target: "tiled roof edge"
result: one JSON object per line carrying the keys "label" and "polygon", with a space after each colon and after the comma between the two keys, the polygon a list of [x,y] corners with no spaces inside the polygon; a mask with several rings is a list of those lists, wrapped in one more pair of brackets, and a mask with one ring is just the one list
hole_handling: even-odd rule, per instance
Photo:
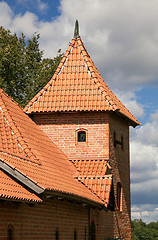
{"label": "tiled roof edge", "polygon": [[[22,134],[20,133],[13,120],[8,110],[7,109],[5,104],[2,98],[1,94],[3,94],[7,97],[9,98],[9,97],[1,88],[0,95],[0,107],[1,105],[0,110],[1,110],[3,114],[6,118],[11,129],[12,127],[13,131],[17,138],[19,143],[23,149],[25,153],[28,157],[33,158],[33,162],[38,163],[36,164],[40,164],[39,160],[36,157],[31,151],[28,146],[24,139],[23,138]],[[22,111],[22,108],[21,109]]]}
{"label": "tiled roof edge", "polygon": [[87,202],[95,204],[95,205],[104,206],[104,202],[93,192],[90,190],[92,189],[90,189],[80,181],[76,180],[77,181],[89,190],[91,194],[93,194],[98,198],[98,202],[95,200],[93,200],[89,198],[78,195],[76,195],[70,192],[65,192],[54,189],[51,189],[47,188],[44,193],[45,195],[48,192],[50,192],[50,195],[52,191],[52,195],[60,196],[64,195],[62,196],[68,196],[74,199],[79,199],[83,201],[81,202]]}
{"label": "tiled roof edge", "polygon": [[2,169],[14,178],[19,181],[30,189],[34,191],[36,194],[40,194],[44,192],[44,188],[43,188],[40,186],[35,182],[29,178],[25,175],[20,172],[21,171],[15,170],[17,169],[10,166],[10,165],[1,160],[0,161],[0,168]]}
{"label": "tiled roof edge", "polygon": [[104,206],[107,208],[108,203],[102,200],[98,194],[93,191],[90,187],[82,182],[82,178],[81,181],[79,178],[78,181],[82,184],[90,191],[92,192],[90,193],[92,193],[96,196],[97,196],[99,200],[103,202]]}
{"label": "tiled roof edge", "polygon": [[9,193],[8,195],[4,194],[1,194],[0,197],[0,199],[6,199],[12,201],[17,201],[15,202],[19,201],[17,202],[21,201],[19,202],[23,201],[21,202],[34,203],[41,203],[44,201],[38,197],[37,196],[38,200],[37,198],[36,200],[32,198],[32,199],[24,197],[17,197],[9,196]]}
{"label": "tiled roof edge", "polygon": [[74,45],[76,40],[77,39],[73,38],[70,44],[63,57],[56,70],[53,76],[49,82],[36,94],[38,95],[34,95],[36,96],[27,104],[23,110],[26,114],[27,113],[28,109],[37,101],[39,97],[41,97],[42,94],[43,96],[43,93],[47,90],[50,85],[51,87],[52,82],[55,81],[57,76],[60,72],[65,63],[67,58],[70,53],[70,52]]}
{"label": "tiled roof edge", "polygon": [[[98,87],[103,95],[109,103],[113,109],[113,111],[120,111],[120,113],[126,116],[125,114],[121,112],[121,111],[115,102],[111,99],[106,90],[104,86],[105,85],[108,89],[118,100],[122,105],[128,112],[131,116],[132,117],[127,116],[127,118],[128,118],[137,125],[140,125],[139,121],[133,116],[133,115],[126,107],[116,96],[110,89],[104,81],[96,67],[90,56],[87,51],[87,50],[84,45],[80,37],[77,38],[78,44],[78,45],[80,48],[81,46],[80,51],[86,53],[81,55],[84,57],[84,61],[85,61],[90,73],[91,73],[91,76],[94,81],[98,86]],[[98,75],[97,77],[96,72],[96,70]],[[87,58],[88,56],[88,59],[85,58]],[[85,55],[85,57],[83,56]]]}
{"label": "tiled roof edge", "polygon": [[[94,82],[98,87],[105,98],[109,103],[113,109],[114,111],[118,109],[117,105],[116,105],[107,93],[104,87],[103,88],[101,81],[100,83],[100,79],[102,82],[103,80],[98,70],[96,69],[98,68],[94,68],[94,64],[84,45],[80,37],[78,39],[77,37],[78,45],[79,47],[85,62],[86,62],[87,67]],[[95,71],[97,71],[97,72],[99,76],[100,77],[96,76],[96,75]]]}

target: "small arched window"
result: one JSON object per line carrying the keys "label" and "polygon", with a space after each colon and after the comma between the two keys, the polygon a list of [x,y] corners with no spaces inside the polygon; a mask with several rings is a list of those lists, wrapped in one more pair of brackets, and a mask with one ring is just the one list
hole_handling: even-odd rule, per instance
{"label": "small arched window", "polygon": [[13,240],[13,235],[14,229],[12,224],[10,224],[8,225],[7,234],[7,240]]}
{"label": "small arched window", "polygon": [[120,211],[122,211],[122,186],[120,182],[118,182],[117,185],[117,206]]}
{"label": "small arched window", "polygon": [[77,240],[77,230],[75,228],[74,233],[74,240]]}
{"label": "small arched window", "polygon": [[86,142],[86,131],[78,131],[78,133],[76,134],[78,134],[77,138],[78,142]]}

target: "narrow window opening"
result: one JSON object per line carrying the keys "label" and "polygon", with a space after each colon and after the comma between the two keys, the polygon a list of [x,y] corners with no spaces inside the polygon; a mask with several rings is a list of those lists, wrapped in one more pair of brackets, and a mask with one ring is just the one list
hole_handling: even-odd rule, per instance
{"label": "narrow window opening", "polygon": [[124,150],[124,138],[125,137],[121,136],[121,149]]}
{"label": "narrow window opening", "polygon": [[13,226],[11,225],[9,225],[7,231],[7,240],[13,240]]}
{"label": "narrow window opening", "polygon": [[79,131],[78,134],[78,142],[86,142],[86,132],[84,131]]}
{"label": "narrow window opening", "polygon": [[90,229],[90,240],[96,240],[96,232],[95,225],[94,221],[92,221]]}
{"label": "narrow window opening", "polygon": [[59,230],[57,228],[55,234],[55,239],[58,240],[59,240]]}
{"label": "narrow window opening", "polygon": [[122,187],[120,182],[118,182],[117,185],[117,206],[120,211],[122,211]]}
{"label": "narrow window opening", "polygon": [[75,228],[74,233],[74,240],[77,240],[77,230]]}

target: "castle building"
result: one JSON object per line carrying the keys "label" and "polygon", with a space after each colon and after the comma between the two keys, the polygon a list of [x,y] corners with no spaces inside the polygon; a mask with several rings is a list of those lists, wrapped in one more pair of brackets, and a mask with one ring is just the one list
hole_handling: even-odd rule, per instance
{"label": "castle building", "polygon": [[1,230],[0,239],[27,239],[82,240],[131,239],[131,232],[130,221],[131,217],[130,206],[130,175],[129,152],[129,126],[135,127],[140,124],[137,120],[119,100],[107,86],[98,71],[94,63],[91,59],[79,35],[78,21],[76,21],[74,36],[53,77],[47,84],[28,104],[23,111],[16,103],[1,90],[0,95],[0,114],[1,124],[0,135],[1,139],[0,144],[0,175],[1,181],[0,190]]}

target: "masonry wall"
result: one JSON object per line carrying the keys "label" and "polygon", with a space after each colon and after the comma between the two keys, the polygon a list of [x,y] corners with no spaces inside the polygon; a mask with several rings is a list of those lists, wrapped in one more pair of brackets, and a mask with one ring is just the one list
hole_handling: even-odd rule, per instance
{"label": "masonry wall", "polygon": [[[108,211],[106,214],[105,211],[98,212],[95,210],[91,209],[91,219],[95,219],[94,221],[97,225],[96,231],[97,233],[97,240],[103,240],[109,237],[114,237],[121,238],[125,240],[131,240],[130,213],[130,180],[129,157],[129,125],[125,120],[114,113],[104,112],[82,112],[80,113],[61,113],[39,114],[34,114],[33,119],[39,126],[52,140],[68,157],[70,159],[97,159],[102,158],[109,159],[112,167],[113,180],[115,204],[115,211]],[[87,131],[88,141],[83,143],[77,143],[76,132],[79,129],[84,129]],[[121,210],[117,208],[117,184],[119,181],[122,185]],[[114,148],[114,131],[116,134],[116,139],[121,141],[121,136],[123,136],[123,141],[124,145],[122,150],[119,144]]]}
{"label": "masonry wall", "polygon": [[[78,113],[61,113],[39,114],[34,114],[33,119],[40,127],[52,140],[67,156],[70,159],[97,159],[102,158],[109,159],[109,133],[108,114],[104,112],[80,112]],[[77,142],[77,130],[86,130],[87,134],[87,142]]]}
{"label": "masonry wall", "polygon": [[[113,179],[114,190],[115,202],[116,205],[115,210],[114,217],[116,221],[115,227],[116,227],[114,231],[116,236],[119,235],[124,239],[131,239],[131,227],[130,222],[131,218],[130,205],[130,174],[129,151],[129,128],[128,124],[123,118],[119,117],[116,115],[111,113],[110,116],[109,120],[110,132],[110,163],[112,167]],[[117,205],[117,183],[120,182],[122,186],[121,207],[120,205],[121,210]],[[121,145],[119,144],[118,143],[115,147],[114,144],[114,131],[115,133],[115,138],[116,140],[121,142],[121,137],[123,137],[123,150]]]}
{"label": "masonry wall", "polygon": [[0,201],[0,209],[1,213],[0,218],[0,239],[7,240],[7,232],[8,226],[12,226],[13,230],[13,240],[56,240],[56,230],[58,230],[58,240],[75,240],[74,235],[74,230],[76,230],[77,236],[76,240],[89,240],[89,227],[93,221],[95,225],[96,238],[92,240],[105,240],[109,238],[113,239],[114,235],[114,229],[113,214],[109,211],[101,210],[87,206],[74,202],[66,200],[59,200],[56,198],[53,199],[45,199],[44,203],[32,205],[24,203],[8,201]]}
{"label": "masonry wall", "polygon": [[77,234],[77,239],[84,240],[88,240],[88,208],[81,205],[70,202],[66,200],[60,200],[54,199],[45,200],[42,205],[36,204],[32,207],[27,204],[23,203],[14,203],[10,201],[1,201],[0,204],[0,239],[7,240],[7,231],[8,225],[12,225],[14,230],[13,240],[49,240],[55,240],[56,228],[59,232],[59,239],[64,240],[69,240],[74,239],[74,231],[76,228]]}

